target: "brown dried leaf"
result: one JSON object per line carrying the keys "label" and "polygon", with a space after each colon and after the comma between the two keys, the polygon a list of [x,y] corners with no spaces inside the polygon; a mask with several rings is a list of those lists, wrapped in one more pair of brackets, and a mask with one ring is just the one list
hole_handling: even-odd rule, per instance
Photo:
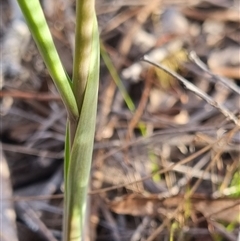
{"label": "brown dried leaf", "polygon": [[157,195],[151,195],[145,196],[137,194],[130,194],[132,195],[127,195],[118,200],[112,201],[109,204],[111,210],[119,214],[126,214],[136,216],[154,215],[158,215],[161,213],[159,211],[164,209],[168,212],[170,212],[170,209],[174,209],[185,202],[189,203],[188,207],[191,207],[191,211],[196,212],[202,213],[205,217],[228,222],[240,222],[240,217],[239,219],[240,211],[240,199],[232,198],[226,198],[214,199],[201,195],[194,195],[190,198],[184,201],[184,196],[180,195],[168,198],[163,199],[159,199]]}
{"label": "brown dried leaf", "polygon": [[110,202],[109,204],[111,210],[119,214],[129,214],[135,216],[154,215],[152,214],[156,213],[158,207],[160,203],[158,199],[156,198],[149,197],[145,197],[140,195],[130,194],[132,195],[127,195],[118,200]]}
{"label": "brown dried leaf", "polygon": [[232,198],[221,198],[223,199],[219,199],[213,200],[215,199],[198,200],[194,205],[197,211],[201,212],[205,217],[207,217],[228,222],[236,222],[240,223],[240,199]]}

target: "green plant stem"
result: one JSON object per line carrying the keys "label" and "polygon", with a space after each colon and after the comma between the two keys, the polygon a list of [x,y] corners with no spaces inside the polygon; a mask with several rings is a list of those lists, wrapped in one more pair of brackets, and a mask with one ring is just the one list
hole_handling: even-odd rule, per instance
{"label": "green plant stem", "polygon": [[95,0],[76,0],[76,22],[75,45],[75,49],[73,69],[73,86],[75,97],[77,101],[78,107],[80,112],[82,105],[84,94],[86,87],[86,83],[88,78],[91,73],[90,66],[91,56],[93,49],[92,43],[93,37],[94,26],[96,23]]}
{"label": "green plant stem", "polygon": [[[87,195],[92,157],[96,118],[98,85],[99,77],[99,58],[100,54],[99,45],[99,39],[97,21],[94,7],[95,5],[95,0],[78,0],[76,7],[76,42],[74,59],[73,78],[73,89],[77,103],[80,116],[71,148],[71,152],[69,158],[66,158],[65,169],[65,187],[64,234],[64,241],[77,241],[82,240],[85,220],[86,205]],[[69,127],[71,130],[71,123],[69,122]]]}
{"label": "green plant stem", "polygon": [[61,61],[57,52],[50,32],[44,15],[40,4],[38,0],[18,0],[19,5],[25,18],[34,39],[42,56],[44,61],[51,76],[57,88],[66,107],[70,120],[77,120],[79,116],[79,112],[77,106],[71,86],[72,84],[63,67]]}

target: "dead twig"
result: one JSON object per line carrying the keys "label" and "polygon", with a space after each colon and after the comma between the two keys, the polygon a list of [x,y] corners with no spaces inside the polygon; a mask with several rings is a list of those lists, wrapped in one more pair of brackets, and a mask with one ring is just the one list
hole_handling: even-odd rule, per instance
{"label": "dead twig", "polygon": [[124,183],[110,187],[90,191],[90,192],[88,193],[92,195],[106,192],[131,185],[151,178],[155,175],[158,174],[162,174],[170,171],[176,166],[185,164],[195,159],[195,158],[208,151],[213,147],[215,143],[206,146],[198,151],[185,158],[178,162],[166,168],[160,170],[144,177],[140,179],[133,181],[125,183]]}
{"label": "dead twig", "polygon": [[134,114],[133,117],[130,122],[128,128],[128,138],[126,139],[130,140],[131,136],[132,138],[134,128],[136,127],[140,120],[146,107],[150,92],[152,84],[152,82],[150,79],[152,75],[152,70],[148,70],[150,71],[148,72],[144,88],[140,101],[139,105],[138,105],[137,109]]}
{"label": "dead twig", "polygon": [[215,81],[219,81],[220,82],[228,88],[233,91],[239,95],[240,95],[240,88],[232,81],[226,78],[224,78],[220,76],[218,76],[211,72],[206,65],[202,62],[194,51],[191,51],[189,54],[189,59],[192,61],[200,68],[204,71],[208,73]]}
{"label": "dead twig", "polygon": [[44,101],[61,101],[61,99],[59,95],[55,95],[48,93],[44,93],[30,92],[14,90],[10,90],[6,91],[0,91],[0,97],[2,98],[8,96],[17,99],[31,100]]}
{"label": "dead twig", "polygon": [[239,127],[240,127],[240,123],[236,116],[231,112],[223,106],[221,105],[204,92],[200,89],[191,83],[180,75],[164,66],[153,61],[147,56],[143,56],[143,57],[141,60],[155,66],[155,67],[159,68],[167,73],[180,81],[185,87],[185,88],[189,90],[204,100],[209,104],[217,109],[226,117],[231,120]]}

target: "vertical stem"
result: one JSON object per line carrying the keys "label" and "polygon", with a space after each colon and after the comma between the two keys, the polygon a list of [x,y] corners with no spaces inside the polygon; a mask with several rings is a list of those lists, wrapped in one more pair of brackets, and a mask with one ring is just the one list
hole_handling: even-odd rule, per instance
{"label": "vertical stem", "polygon": [[90,59],[92,48],[92,40],[93,28],[96,16],[95,9],[95,0],[76,0],[76,23],[75,46],[75,51],[73,69],[73,89],[78,106],[80,112],[82,106],[83,98],[89,73]]}
{"label": "vertical stem", "polygon": [[73,93],[74,93],[80,115],[76,127],[76,131],[73,138],[71,129],[75,129],[75,123],[69,122],[69,128],[70,138],[67,140],[71,142],[70,147],[71,149],[69,157],[65,165],[65,187],[64,222],[64,241],[81,241],[83,238],[84,231],[87,201],[87,193],[91,166],[95,129],[97,106],[97,100],[99,73],[99,58],[100,54],[99,45],[99,40],[97,20],[95,12],[95,0],[77,0],[76,7],[76,26],[75,49],[73,69]]}

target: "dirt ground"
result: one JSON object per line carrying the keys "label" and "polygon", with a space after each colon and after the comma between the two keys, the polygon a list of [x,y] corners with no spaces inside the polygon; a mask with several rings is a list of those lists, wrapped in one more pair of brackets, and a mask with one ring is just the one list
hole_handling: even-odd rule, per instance
{"label": "dirt ground", "polygon": [[[96,0],[96,8],[98,16],[101,45],[101,65],[99,97],[96,131],[89,191],[85,241],[240,241],[240,174],[239,170],[240,152],[240,1],[233,0]],[[1,190],[1,220],[0,241],[54,241],[61,240],[63,205],[63,163],[66,114],[64,107],[19,10],[15,0],[0,1],[1,15],[0,31],[1,53],[1,131],[1,162],[0,166]],[[54,40],[67,73],[71,76],[75,21],[75,1],[63,1],[43,0],[42,3]],[[161,65],[157,67],[147,61]]]}

